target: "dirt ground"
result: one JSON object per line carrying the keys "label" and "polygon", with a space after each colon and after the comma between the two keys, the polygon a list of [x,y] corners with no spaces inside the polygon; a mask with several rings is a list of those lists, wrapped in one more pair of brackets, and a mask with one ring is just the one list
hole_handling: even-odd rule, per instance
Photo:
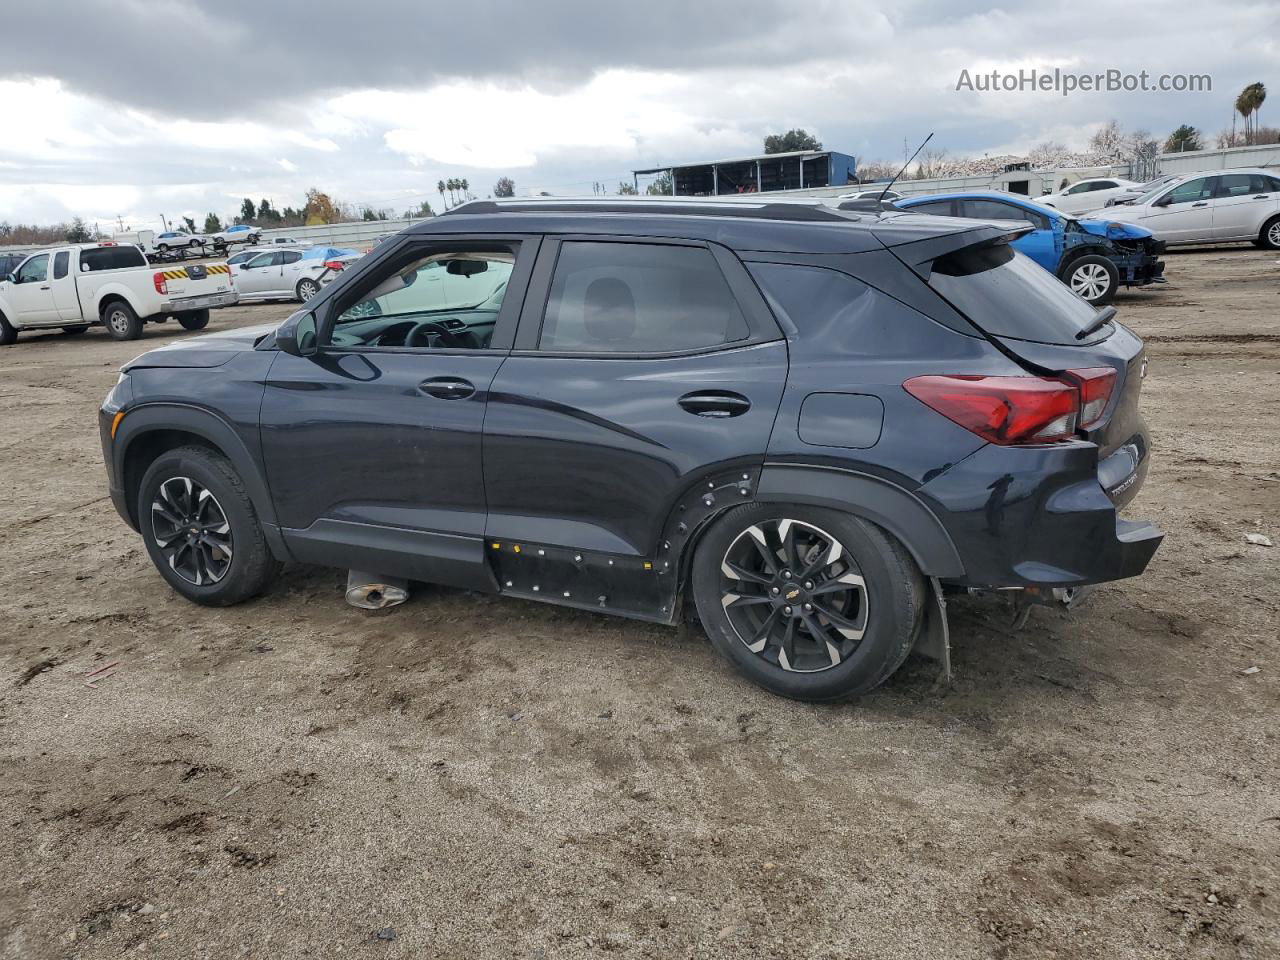
{"label": "dirt ground", "polygon": [[[420,589],[406,606],[374,615],[344,605],[340,571],[293,566],[264,599],[220,612],[191,606],[166,587],[106,498],[95,412],[124,360],[186,332],[150,325],[139,343],[115,343],[104,334],[24,336],[0,358],[0,957],[557,958],[563,957],[980,958],[1280,957],[1280,426],[1280,261],[1249,246],[1169,254],[1167,287],[1120,296],[1120,317],[1148,339],[1152,361],[1144,402],[1157,442],[1152,474],[1130,514],[1158,522],[1169,535],[1145,576],[1109,586],[1072,614],[1039,609],[1021,632],[993,602],[953,603],[956,681],[940,687],[928,661],[912,661],[882,689],[853,705],[816,708],[776,699],[735,677],[698,634],[445,589]],[[210,330],[286,317],[292,307],[281,303],[216,312]],[[116,660],[114,672],[90,687],[85,676]],[[1270,536],[1275,549],[1246,543],[1249,532]]]}

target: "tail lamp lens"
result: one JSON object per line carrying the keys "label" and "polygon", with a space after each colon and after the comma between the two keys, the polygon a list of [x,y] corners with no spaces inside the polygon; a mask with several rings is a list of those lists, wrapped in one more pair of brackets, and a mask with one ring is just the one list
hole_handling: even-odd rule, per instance
{"label": "tail lamp lens", "polygon": [[160,294],[167,294],[167,281],[163,272],[157,272],[153,274],[153,280],[155,291]]}
{"label": "tail lamp lens", "polygon": [[344,263],[339,260],[332,260],[324,262],[324,266],[328,269],[334,271],[341,271],[344,267]]}
{"label": "tail lamp lens", "polygon": [[1102,415],[1115,380],[1115,372],[1109,368],[1091,368],[1086,370],[1070,371],[1064,379],[1023,376],[933,375],[912,378],[903,384],[908,393],[945,417],[992,443],[1006,445],[1053,442],[1072,439],[1078,429],[1096,422]]}

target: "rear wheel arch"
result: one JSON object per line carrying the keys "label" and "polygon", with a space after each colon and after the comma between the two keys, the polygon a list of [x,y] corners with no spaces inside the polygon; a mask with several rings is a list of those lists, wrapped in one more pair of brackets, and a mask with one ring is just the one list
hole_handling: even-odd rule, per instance
{"label": "rear wheel arch", "polygon": [[964,576],[964,565],[950,535],[932,510],[919,498],[890,482],[870,475],[836,468],[775,464],[763,468],[754,500],[761,502],[795,503],[827,508],[868,520],[885,530],[904,546],[925,576],[953,579]]}

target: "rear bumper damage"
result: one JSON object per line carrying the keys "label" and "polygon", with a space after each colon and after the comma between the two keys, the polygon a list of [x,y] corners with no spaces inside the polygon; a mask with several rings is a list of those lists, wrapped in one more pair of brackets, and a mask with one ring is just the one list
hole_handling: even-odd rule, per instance
{"label": "rear bumper damage", "polygon": [[1150,523],[1121,519],[1118,511],[1136,495],[1145,477],[1148,459],[1145,438],[1138,436],[1099,463],[1096,446],[1086,442],[1035,447],[1004,447],[988,445],[917,491],[932,506],[959,551],[965,574],[947,584],[979,588],[1034,588],[1077,587],[1141,575],[1163,539],[1163,533]]}

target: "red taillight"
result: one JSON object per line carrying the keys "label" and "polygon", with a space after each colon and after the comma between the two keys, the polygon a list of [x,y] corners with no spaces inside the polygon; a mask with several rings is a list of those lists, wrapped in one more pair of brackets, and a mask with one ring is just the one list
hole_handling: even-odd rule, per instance
{"label": "red taillight", "polygon": [[156,292],[160,294],[167,294],[167,281],[163,272],[157,272],[153,274],[153,281]]}
{"label": "red taillight", "polygon": [[1089,428],[1100,420],[1105,410],[1116,380],[1116,371],[1108,366],[1067,371],[1067,375],[1078,384],[1080,393],[1080,424],[1081,428]]}
{"label": "red taillight", "polygon": [[344,267],[343,262],[338,260],[325,261],[324,266],[328,269],[334,271],[341,271]]}
{"label": "red taillight", "polygon": [[1092,368],[1067,372],[1069,380],[1023,376],[937,375],[912,378],[903,384],[905,390],[932,409],[992,443],[1006,445],[1051,442],[1071,439],[1079,428],[1096,422],[1102,415],[1115,380],[1115,372],[1109,368]]}

